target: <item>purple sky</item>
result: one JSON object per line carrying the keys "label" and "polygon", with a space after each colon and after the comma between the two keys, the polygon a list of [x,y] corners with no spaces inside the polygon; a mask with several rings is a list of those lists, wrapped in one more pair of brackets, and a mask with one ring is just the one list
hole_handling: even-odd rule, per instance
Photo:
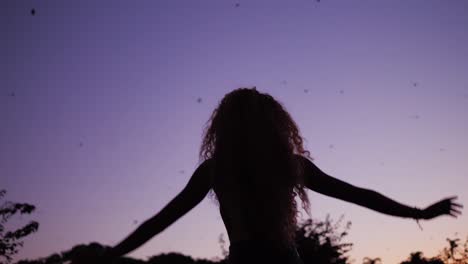
{"label": "purple sky", "polygon": [[[114,245],[136,228],[134,221],[143,221],[157,212],[182,189],[196,167],[203,126],[223,95],[235,88],[257,86],[258,90],[269,93],[284,104],[298,124],[317,165],[329,174],[358,186],[373,189],[408,205],[422,207],[450,195],[458,195],[461,203],[468,205],[468,117],[468,1],[435,1],[421,0],[365,1],[309,0],[287,1],[239,1],[239,7],[232,1],[209,0],[203,1],[9,1],[0,1],[0,73],[0,188],[7,188],[7,199],[36,204],[37,212],[14,223],[18,225],[34,219],[40,222],[40,231],[24,241],[25,245],[16,259],[41,257],[91,241]],[[384,263],[397,263],[417,249],[432,257],[446,244],[445,238],[456,233],[463,238],[468,234],[468,220],[466,213],[457,219],[442,217],[422,224],[422,232],[414,221],[387,216],[344,202],[309,192],[314,218],[323,219],[329,213],[335,220],[342,214],[353,223],[347,241],[355,243],[351,255],[359,264],[364,256],[381,257]],[[162,233],[129,255],[141,258],[173,250],[199,257],[221,256],[217,236],[226,232],[214,203],[206,198],[200,205]],[[29,12],[36,8],[35,17]]]}

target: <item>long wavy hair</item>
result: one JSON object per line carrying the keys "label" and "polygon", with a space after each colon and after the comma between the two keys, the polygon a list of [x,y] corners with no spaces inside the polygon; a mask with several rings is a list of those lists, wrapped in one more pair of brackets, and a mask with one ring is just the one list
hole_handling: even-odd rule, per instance
{"label": "long wavy hair", "polygon": [[201,161],[210,159],[214,162],[213,171],[213,188],[210,197],[215,197],[216,201],[228,200],[237,205],[245,228],[256,237],[289,245],[294,244],[298,210],[296,199],[298,195],[305,210],[309,214],[309,202],[305,189],[302,168],[296,154],[311,159],[309,151],[305,150],[303,146],[303,139],[296,124],[284,107],[269,94],[259,92],[254,87],[237,89],[226,94],[212,114],[205,127],[202,144],[199,153]]}

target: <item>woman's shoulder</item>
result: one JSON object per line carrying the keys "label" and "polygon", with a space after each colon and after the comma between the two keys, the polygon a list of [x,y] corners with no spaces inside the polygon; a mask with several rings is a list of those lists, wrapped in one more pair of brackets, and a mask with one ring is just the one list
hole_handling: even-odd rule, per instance
{"label": "woman's shoulder", "polygon": [[307,164],[312,163],[311,158],[306,157],[302,155],[297,154],[293,154],[295,159],[301,163],[303,165]]}
{"label": "woman's shoulder", "polygon": [[202,161],[199,166],[201,167],[208,168],[213,168],[214,164],[214,158],[210,158],[212,157],[208,158]]}

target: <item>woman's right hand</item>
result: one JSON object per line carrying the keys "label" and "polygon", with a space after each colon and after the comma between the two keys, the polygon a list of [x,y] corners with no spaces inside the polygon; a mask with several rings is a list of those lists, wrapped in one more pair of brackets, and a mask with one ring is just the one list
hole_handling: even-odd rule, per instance
{"label": "woman's right hand", "polygon": [[456,203],[453,200],[457,199],[457,195],[452,197],[446,198],[429,206],[423,210],[422,214],[424,219],[428,220],[442,215],[449,215],[456,218],[457,216],[461,215],[461,210],[464,206],[462,204]]}

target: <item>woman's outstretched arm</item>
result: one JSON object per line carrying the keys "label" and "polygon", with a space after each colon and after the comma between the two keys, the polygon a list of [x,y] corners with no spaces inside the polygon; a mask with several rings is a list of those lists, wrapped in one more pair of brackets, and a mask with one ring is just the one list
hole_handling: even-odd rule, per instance
{"label": "woman's outstretched arm", "polygon": [[211,188],[211,184],[209,172],[209,160],[202,163],[195,171],[191,178],[183,190],[158,213],[143,223],[132,233],[125,239],[106,253],[106,257],[115,258],[126,254],[134,250],[165,229],[201,202],[205,197]]}
{"label": "woman's outstretched arm", "polygon": [[445,214],[450,215],[455,217],[461,213],[462,205],[452,202],[456,197],[447,198],[433,204],[423,210],[405,205],[395,201],[375,191],[354,186],[345,182],[328,175],[322,171],[314,164],[306,158],[300,157],[303,165],[305,176],[305,185],[310,189],[319,193],[356,204],[385,214],[394,216],[418,219],[430,219]]}

